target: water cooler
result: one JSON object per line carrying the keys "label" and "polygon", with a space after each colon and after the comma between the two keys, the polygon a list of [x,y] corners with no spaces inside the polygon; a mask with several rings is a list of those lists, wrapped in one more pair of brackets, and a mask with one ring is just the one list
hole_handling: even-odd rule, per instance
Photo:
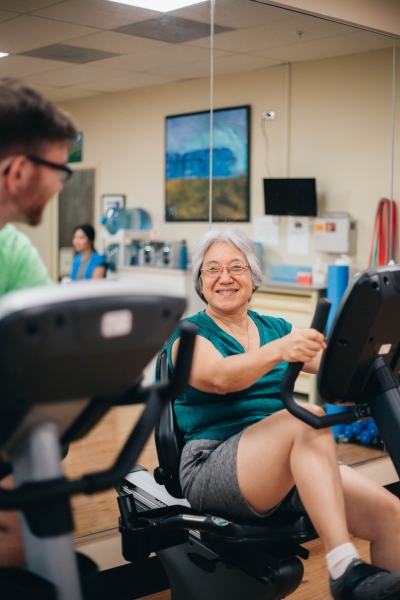
{"label": "water cooler", "polygon": [[141,242],[138,254],[138,265],[145,267],[167,268],[180,269],[180,260],[181,242],[157,241]]}

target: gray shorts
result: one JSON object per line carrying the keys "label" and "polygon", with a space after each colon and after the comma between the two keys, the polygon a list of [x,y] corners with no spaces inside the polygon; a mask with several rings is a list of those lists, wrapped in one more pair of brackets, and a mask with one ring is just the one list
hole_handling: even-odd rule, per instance
{"label": "gray shorts", "polygon": [[210,512],[219,515],[241,518],[258,518],[270,515],[278,510],[284,510],[306,514],[295,486],[279,504],[265,514],[259,514],[249,504],[240,491],[237,478],[236,459],[238,444],[242,431],[225,441],[211,440],[194,440],[185,445],[182,454],[180,466],[180,480],[183,493],[193,508],[203,512]]}

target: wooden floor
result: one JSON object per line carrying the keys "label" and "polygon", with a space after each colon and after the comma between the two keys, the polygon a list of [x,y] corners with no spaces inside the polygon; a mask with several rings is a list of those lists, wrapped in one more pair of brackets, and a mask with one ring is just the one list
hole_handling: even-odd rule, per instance
{"label": "wooden floor", "polygon": [[[76,478],[88,473],[107,468],[112,464],[143,409],[142,405],[113,408],[107,415],[84,439],[71,445],[69,452],[63,463],[65,474],[69,479]],[[75,526],[74,537],[80,537],[117,527],[119,513],[116,500],[116,493],[113,489],[103,493],[86,496],[82,495],[73,497],[72,503]],[[347,464],[351,464],[371,458],[382,456],[382,451],[354,444],[337,444],[338,459]],[[148,469],[151,473],[158,464],[153,437],[151,437],[136,462]]]}
{"label": "wooden floor", "polygon": [[[308,560],[304,562],[305,572],[302,582],[299,587],[293,594],[289,596],[290,600],[331,600],[332,598],[329,592],[328,577],[325,558],[325,554],[320,540],[316,540],[302,545],[310,550],[310,556]],[[369,543],[353,538],[352,540],[363,559],[369,561]],[[171,595],[169,590],[148,596],[140,600],[171,600]],[[226,600],[224,597],[220,600]]]}
{"label": "wooden floor", "polygon": [[[83,440],[71,444],[68,454],[63,463],[64,473],[70,479],[76,478],[86,474],[110,467],[116,458],[132,428],[138,419],[143,409],[143,405],[113,408],[106,416]],[[72,507],[75,526],[74,533],[75,538],[84,536],[118,527],[119,510],[116,499],[117,495],[115,490],[108,491],[89,496],[85,495],[73,496],[72,501]],[[152,436],[136,462],[140,464],[152,472],[158,464],[153,437]]]}

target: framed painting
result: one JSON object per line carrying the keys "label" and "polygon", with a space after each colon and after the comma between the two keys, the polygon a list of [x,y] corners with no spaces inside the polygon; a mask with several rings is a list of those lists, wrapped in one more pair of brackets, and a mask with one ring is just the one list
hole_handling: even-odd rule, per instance
{"label": "framed painting", "polygon": [[70,147],[69,154],[67,162],[70,163],[82,162],[83,152],[83,133],[79,132],[76,139]]}
{"label": "framed painting", "polygon": [[103,194],[101,198],[101,207],[102,215],[105,215],[108,209],[112,207],[116,207],[124,208],[126,199],[125,195],[121,194]]}
{"label": "framed painting", "polygon": [[[210,140],[210,111],[192,113],[166,117],[166,221],[207,221],[209,217]],[[249,156],[250,152],[250,105],[213,110],[212,186],[212,221],[240,221],[245,222],[250,220],[249,202],[250,190]]]}

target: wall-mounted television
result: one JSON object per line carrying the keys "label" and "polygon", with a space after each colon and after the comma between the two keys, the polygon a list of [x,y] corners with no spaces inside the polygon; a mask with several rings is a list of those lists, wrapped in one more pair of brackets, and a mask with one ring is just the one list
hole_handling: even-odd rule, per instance
{"label": "wall-mounted television", "polygon": [[286,216],[317,216],[317,207],[316,182],[315,178],[270,178],[264,180],[264,192],[265,214],[269,215]]}

